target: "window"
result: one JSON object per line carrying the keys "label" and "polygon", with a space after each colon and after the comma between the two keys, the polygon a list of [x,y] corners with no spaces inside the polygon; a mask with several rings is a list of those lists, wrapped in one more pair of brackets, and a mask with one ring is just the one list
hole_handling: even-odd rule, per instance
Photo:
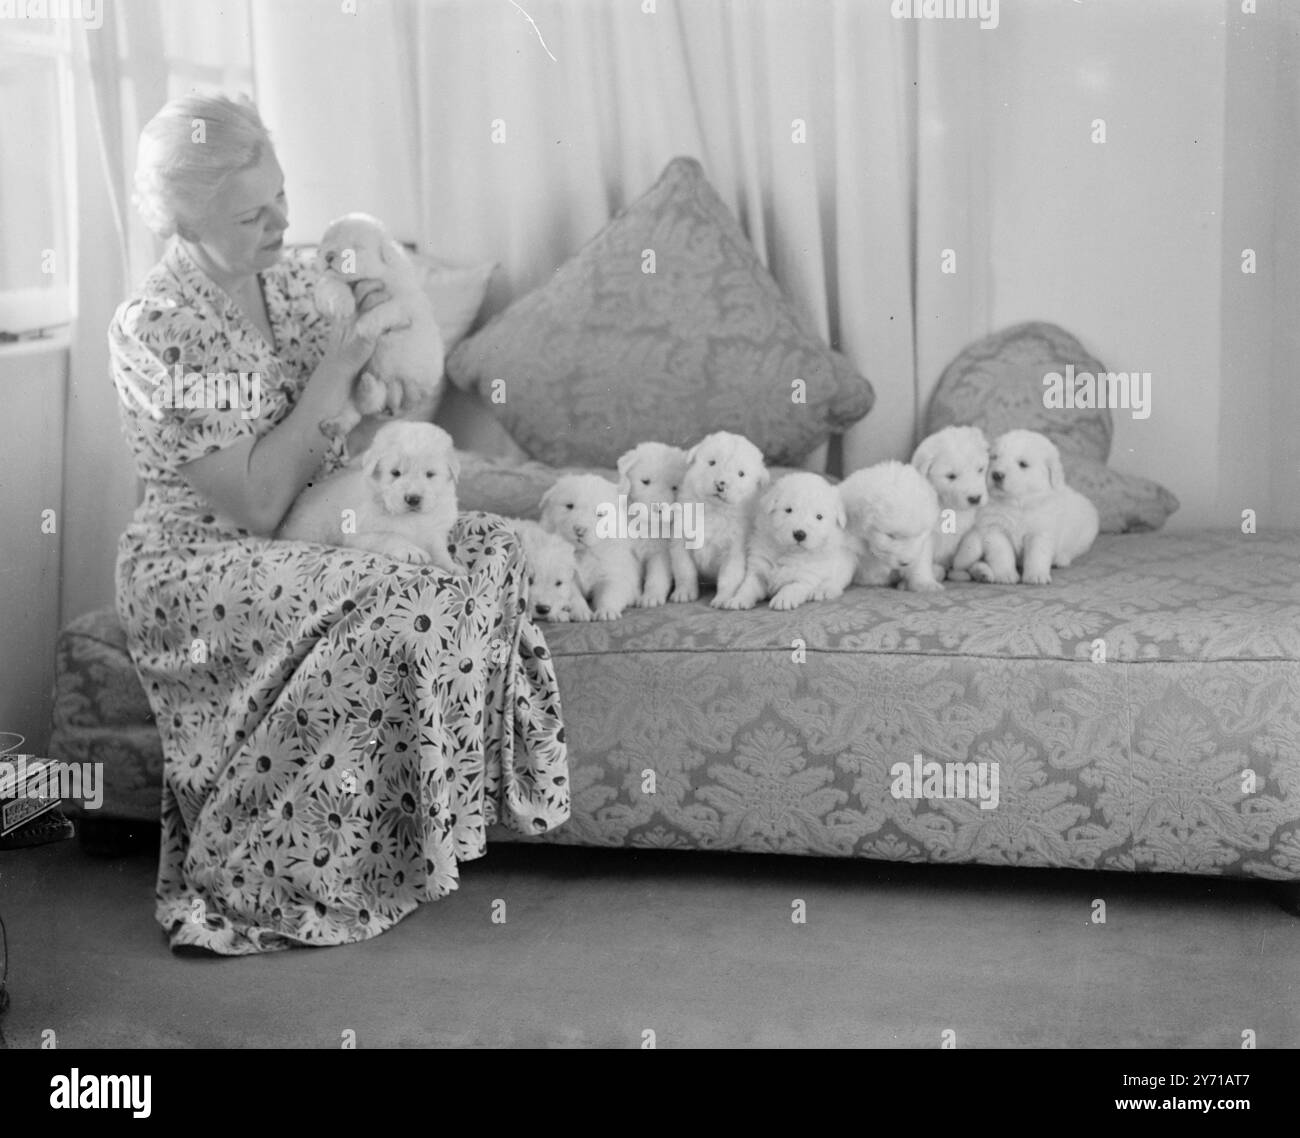
{"label": "window", "polygon": [[54,17],[38,18],[0,18],[0,153],[4,158],[0,165],[0,340],[41,335],[69,320],[72,247],[73,141],[67,128],[72,114],[71,20]]}

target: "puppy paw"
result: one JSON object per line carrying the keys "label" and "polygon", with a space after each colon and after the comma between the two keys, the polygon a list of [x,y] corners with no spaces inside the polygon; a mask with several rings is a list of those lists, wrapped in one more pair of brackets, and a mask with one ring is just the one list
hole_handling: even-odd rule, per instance
{"label": "puppy paw", "polygon": [[673,603],[690,603],[699,599],[699,592],[698,587],[690,588],[679,587],[672,592],[669,599]]}
{"label": "puppy paw", "polygon": [[1004,584],[1017,584],[1020,577],[1015,572],[1007,573],[997,573],[986,563],[982,561],[974,563],[968,570],[972,579],[983,583]]}
{"label": "puppy paw", "polygon": [[636,608],[651,608],[658,607],[664,604],[667,599],[666,595],[658,592],[653,593],[646,593],[639,597],[633,602]]}
{"label": "puppy paw", "polygon": [[610,606],[603,606],[593,610],[592,619],[599,621],[612,621],[620,619],[622,613],[622,609]]}
{"label": "puppy paw", "polygon": [[754,607],[755,602],[737,594],[724,599],[716,598],[711,603],[714,608],[731,611],[748,610]]}
{"label": "puppy paw", "polygon": [[770,608],[777,611],[787,611],[795,609],[804,603],[805,599],[813,599],[796,596],[793,597],[782,593],[779,593],[771,599],[769,603]]}
{"label": "puppy paw", "polygon": [[1051,576],[1050,571],[1026,570],[1021,578],[1021,583],[1032,585],[1051,585]]}
{"label": "puppy paw", "polygon": [[433,558],[429,551],[414,543],[395,539],[385,545],[385,552],[397,560],[401,560],[420,565],[433,565]]}
{"label": "puppy paw", "polygon": [[903,587],[910,591],[923,592],[933,592],[942,591],[944,587],[938,580],[928,579],[913,581],[907,581],[903,582]]}

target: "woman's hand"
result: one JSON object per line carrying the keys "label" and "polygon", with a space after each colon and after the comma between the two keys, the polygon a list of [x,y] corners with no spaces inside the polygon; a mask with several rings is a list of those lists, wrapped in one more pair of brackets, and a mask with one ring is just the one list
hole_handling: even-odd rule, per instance
{"label": "woman's hand", "polygon": [[[338,414],[351,394],[356,380],[370,360],[380,335],[393,327],[400,327],[406,319],[394,304],[388,313],[383,308],[393,299],[380,280],[361,280],[355,285],[359,317],[345,333],[341,341],[326,351],[287,418],[255,440],[246,440],[180,467],[181,473],[206,500],[212,503],[252,533],[271,535],[306,482],[315,474],[330,445],[318,427],[322,421]],[[363,317],[373,312],[379,315],[368,320]]]}

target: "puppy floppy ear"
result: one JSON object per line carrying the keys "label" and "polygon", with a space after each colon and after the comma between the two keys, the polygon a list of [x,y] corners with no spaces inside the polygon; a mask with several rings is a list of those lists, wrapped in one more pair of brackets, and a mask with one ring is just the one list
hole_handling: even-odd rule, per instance
{"label": "puppy floppy ear", "polygon": [[919,473],[928,478],[931,469],[936,461],[938,448],[931,438],[926,438],[916,449],[911,460],[911,464]]}
{"label": "puppy floppy ear", "polygon": [[836,493],[833,500],[833,515],[836,525],[841,529],[846,529],[848,524],[847,511],[842,496]]}
{"label": "puppy floppy ear", "polygon": [[448,454],[446,464],[446,468],[448,476],[454,486],[458,485],[461,470],[460,461],[458,456],[453,449]]}
{"label": "puppy floppy ear", "polygon": [[759,471],[757,477],[759,487],[768,487],[771,483],[771,474],[764,462],[760,460]]}
{"label": "puppy floppy ear", "polygon": [[618,479],[617,484],[617,492],[622,495],[629,494],[631,487],[630,469],[635,461],[635,451],[629,451],[622,455],[617,462]]}
{"label": "puppy floppy ear", "polygon": [[539,503],[539,513],[545,513],[549,506],[553,500],[555,493],[555,486],[553,485],[542,494]]}
{"label": "puppy floppy ear", "polygon": [[379,242],[379,252],[382,263],[386,265],[400,264],[405,258],[404,251],[396,240],[389,238],[382,238]]}
{"label": "puppy floppy ear", "polygon": [[372,441],[371,445],[367,449],[357,460],[360,470],[368,477],[378,477],[379,466],[386,460],[386,449]]}
{"label": "puppy floppy ear", "polygon": [[1049,486],[1054,490],[1058,490],[1065,486],[1065,475],[1062,461],[1058,452],[1054,451],[1049,454],[1047,461],[1047,467]]}

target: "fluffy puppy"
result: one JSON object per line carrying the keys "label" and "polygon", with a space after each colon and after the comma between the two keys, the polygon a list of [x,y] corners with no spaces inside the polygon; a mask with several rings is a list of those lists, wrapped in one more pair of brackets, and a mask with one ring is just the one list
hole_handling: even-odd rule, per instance
{"label": "fluffy puppy", "polygon": [[687,467],[687,454],[683,449],[656,442],[643,442],[620,457],[617,464],[619,480],[617,486],[618,494],[627,496],[629,506],[642,505],[647,512],[647,523],[653,524],[662,536],[636,538],[631,545],[643,572],[641,591],[635,605],[641,607],[657,607],[668,599],[675,575],[680,573],[683,560],[690,561],[683,535],[670,536],[669,527]]}
{"label": "fluffy puppy", "polygon": [[278,538],[369,550],[418,564],[433,564],[455,575],[462,571],[448,551],[448,536],[457,516],[456,486],[460,468],[450,435],[435,424],[402,421],[382,424],[365,452],[317,484],[309,484],[300,494],[274,535]]}
{"label": "fluffy puppy", "polygon": [[989,444],[983,432],[978,427],[950,426],[928,436],[917,446],[910,463],[935,487],[940,507],[940,520],[934,535],[934,575],[939,581],[945,577],[963,537],[973,524],[977,509],[987,501],[986,481],[989,458]]}
{"label": "fluffy puppy", "polygon": [[710,434],[687,452],[687,468],[679,500],[699,504],[701,535],[699,548],[689,551],[690,559],[683,559],[672,600],[691,601],[698,597],[700,578],[716,582],[716,595],[711,604],[722,608],[746,577],[746,551],[757,495],[771,483],[761,451],[744,436],[723,431]]}
{"label": "fluffy puppy", "polygon": [[901,583],[912,591],[933,591],[943,588],[934,576],[934,532],[939,521],[938,497],[931,483],[914,467],[897,461],[886,461],[857,471],[847,477],[837,488],[847,512],[849,534],[855,539],[859,565],[853,580],[863,585],[887,585]]}
{"label": "fluffy puppy", "polygon": [[530,588],[530,614],[533,618],[553,622],[586,621],[593,617],[578,583],[575,548],[557,534],[548,532],[537,522],[512,518],[510,524],[519,538],[528,564],[528,580]]}
{"label": "fluffy puppy", "polygon": [[382,333],[365,371],[358,378],[351,399],[340,414],[320,424],[326,436],[347,435],[363,416],[386,411],[393,414],[432,408],[441,389],[444,366],[444,344],[429,300],[423,291],[419,271],[399,244],[393,240],[381,222],[367,214],[353,213],[335,220],[327,227],[319,246],[315,263],[322,274],[313,294],[320,313],[336,321],[354,319],[357,311],[351,285],[360,279],[382,280],[391,298],[357,318],[357,328],[372,334]]}
{"label": "fluffy puppy", "polygon": [[593,618],[599,620],[616,620],[626,607],[634,603],[640,594],[640,568],[629,540],[615,536],[617,487],[613,482],[594,474],[564,475],[541,498],[541,526],[547,531],[558,535],[574,547],[580,591],[591,600]]}
{"label": "fluffy puppy", "polygon": [[964,536],[953,564],[954,570],[967,570],[975,580],[998,583],[1049,584],[1052,566],[1064,567],[1089,550],[1099,531],[1098,510],[1088,498],[1067,486],[1059,452],[1048,438],[1037,432],[1019,429],[1003,433],[993,444],[990,457],[990,502],[978,512],[973,528]]}
{"label": "fluffy puppy", "polygon": [[807,601],[827,600],[840,596],[852,580],[857,564],[856,551],[846,532],[847,518],[844,504],[835,488],[818,474],[799,471],[780,478],[759,498],[748,550],[745,577],[740,587],[720,607],[745,610],[769,596],[771,609],[792,610]]}

